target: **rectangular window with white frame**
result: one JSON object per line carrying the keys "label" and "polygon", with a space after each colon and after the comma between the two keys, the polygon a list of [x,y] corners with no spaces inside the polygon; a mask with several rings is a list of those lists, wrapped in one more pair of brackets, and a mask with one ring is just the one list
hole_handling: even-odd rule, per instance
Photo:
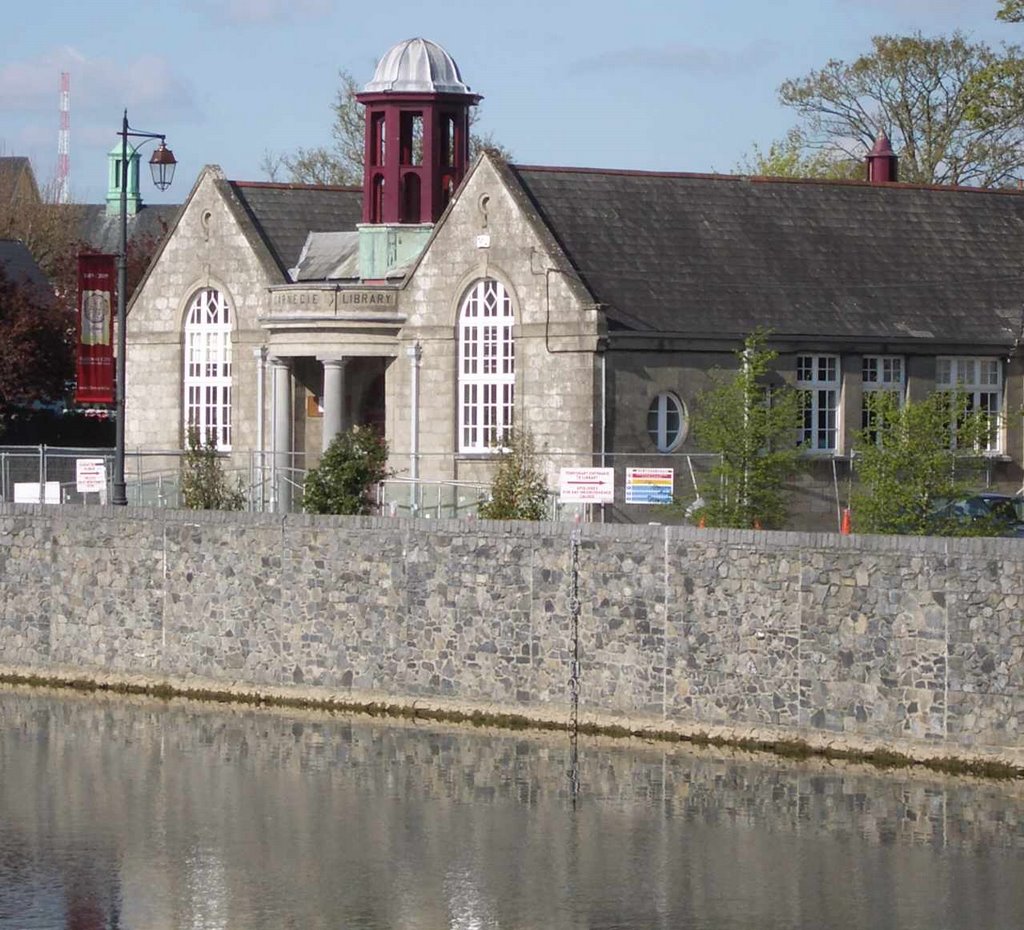
{"label": "rectangular window with white frame", "polygon": [[878,431],[880,427],[877,411],[873,409],[873,404],[882,392],[889,392],[897,405],[902,406],[905,398],[906,383],[905,374],[905,363],[902,356],[877,355],[869,355],[862,358],[862,402],[861,427],[874,443],[878,441]]}
{"label": "rectangular window with white frame", "polygon": [[981,411],[987,416],[990,424],[989,439],[983,451],[997,454],[1001,449],[1000,419],[1002,407],[1002,363],[998,358],[982,357],[949,357],[937,358],[937,370],[936,385],[939,390],[962,392],[966,398],[968,412]]}
{"label": "rectangular window with white frame", "polygon": [[797,359],[797,387],[802,391],[802,404],[803,422],[800,434],[800,444],[805,451],[817,453],[835,452],[837,448],[839,429],[840,368],[838,355],[799,355]]}

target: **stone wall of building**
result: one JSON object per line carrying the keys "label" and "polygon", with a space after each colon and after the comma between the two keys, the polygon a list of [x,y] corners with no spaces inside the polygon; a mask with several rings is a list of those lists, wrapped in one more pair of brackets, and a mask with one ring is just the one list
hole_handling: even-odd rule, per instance
{"label": "stone wall of building", "polygon": [[1014,539],[952,540],[704,530],[683,527],[584,525],[575,546],[571,525],[428,521],[0,505],[0,668],[55,677],[141,678],[184,686],[290,693],[356,704],[368,701],[514,714],[560,723],[567,721],[574,641],[570,591],[575,577],[579,593],[580,719],[640,728],[895,749],[917,755],[992,755],[1024,763],[1024,545]]}

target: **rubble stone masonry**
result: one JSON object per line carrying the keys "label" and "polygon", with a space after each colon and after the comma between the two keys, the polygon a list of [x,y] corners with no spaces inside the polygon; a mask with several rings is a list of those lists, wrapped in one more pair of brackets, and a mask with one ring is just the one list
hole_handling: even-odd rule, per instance
{"label": "rubble stone masonry", "polygon": [[355,706],[368,702],[523,716],[560,725],[569,719],[573,644],[570,599],[573,565],[578,562],[580,687],[579,716],[584,722],[691,735],[803,741],[819,747],[884,748],[919,757],[988,758],[1024,766],[1024,541],[1009,539],[942,539],[709,530],[661,526],[583,525],[574,561],[571,524],[416,520],[6,505],[0,505],[0,675],[166,684],[182,689],[292,695]]}

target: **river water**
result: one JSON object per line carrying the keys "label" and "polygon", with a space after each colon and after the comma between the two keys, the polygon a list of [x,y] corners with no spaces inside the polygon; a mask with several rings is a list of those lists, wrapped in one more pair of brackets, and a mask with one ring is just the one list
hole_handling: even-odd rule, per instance
{"label": "river water", "polygon": [[1024,786],[911,772],[882,773],[866,767],[625,742],[580,740],[575,799],[568,741],[560,734],[509,733],[331,715],[0,689],[0,930],[175,930],[357,928],[380,930],[620,928],[902,930],[1024,926]]}

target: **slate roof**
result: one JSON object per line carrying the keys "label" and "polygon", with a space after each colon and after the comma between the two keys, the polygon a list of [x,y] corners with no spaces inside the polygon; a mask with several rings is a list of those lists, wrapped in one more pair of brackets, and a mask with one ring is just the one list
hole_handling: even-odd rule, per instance
{"label": "slate roof", "polygon": [[[115,255],[120,247],[119,215],[107,215],[106,204],[86,204],[82,205],[69,205],[70,210],[79,212],[79,224],[80,238],[94,250]],[[161,242],[166,234],[174,225],[181,209],[181,205],[160,204],[156,205],[143,205],[135,215],[127,217],[127,232],[129,243],[138,239],[149,239],[157,243]]]}
{"label": "slate roof", "polygon": [[245,208],[278,263],[283,274],[297,266],[309,232],[354,231],[362,216],[362,191],[358,188],[251,182],[225,181]]}
{"label": "slate roof", "polygon": [[0,239],[0,269],[8,280],[19,285],[30,284],[52,295],[52,290],[49,280],[39,267],[26,245],[19,240],[7,239]]}
{"label": "slate roof", "polygon": [[925,340],[1011,346],[1020,332],[1024,299],[1024,195],[1013,192],[858,183],[508,166],[595,299],[605,306],[610,330],[702,336],[741,337],[760,326],[781,337],[817,339]]}

